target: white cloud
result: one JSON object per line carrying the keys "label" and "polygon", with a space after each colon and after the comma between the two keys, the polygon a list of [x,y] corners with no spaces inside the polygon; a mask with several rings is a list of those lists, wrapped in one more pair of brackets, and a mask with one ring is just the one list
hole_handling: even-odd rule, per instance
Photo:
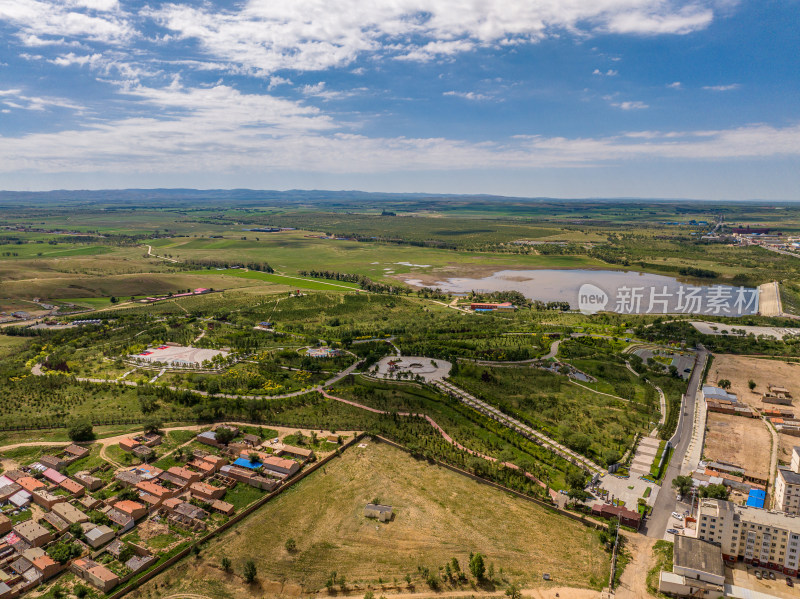
{"label": "white cloud", "polygon": [[278,76],[272,76],[269,80],[268,89],[271,90],[281,85],[291,85],[292,81],[290,79]]}
{"label": "white cloud", "polygon": [[713,11],[699,3],[707,0],[517,0],[476,0],[466,3],[455,0],[376,0],[366,3],[361,0],[296,0],[280,2],[273,0],[248,0],[231,10],[216,9],[208,5],[166,4],[143,12],[171,31],[176,38],[196,40],[206,53],[224,62],[239,65],[253,73],[268,75],[282,69],[309,71],[347,66],[364,54],[424,62],[471,51],[476,47],[530,43],[567,32],[583,37],[598,32],[640,34],[683,34],[707,27],[713,18]]}
{"label": "white cloud", "polygon": [[468,92],[448,91],[443,93],[444,96],[453,96],[469,100],[476,101],[490,100],[494,98],[489,95],[479,93],[470,91]]}
{"label": "white cloud", "polygon": [[609,76],[609,77],[618,75],[618,71],[613,69],[608,69],[608,70],[604,72],[598,69],[594,69],[593,74],[592,72],[593,75],[602,76]]}
{"label": "white cloud", "polygon": [[299,92],[308,97],[317,97],[326,100],[342,99],[344,98],[351,97],[359,93],[367,90],[367,88],[358,88],[351,90],[342,91],[338,90],[331,90],[326,88],[326,84],[324,81],[311,85],[308,84],[301,87]]}
{"label": "white cloud", "polygon": [[[330,173],[375,173],[420,170],[457,170],[484,168],[520,169],[606,165],[633,160],[723,160],[779,156],[800,157],[800,124],[781,128],[760,124],[725,130],[681,131],[634,131],[610,137],[582,138],[519,136],[501,141],[473,142],[449,138],[373,137],[355,134],[314,107],[299,102],[263,95],[243,93],[223,84],[205,88],[185,88],[176,80],[171,86],[159,89],[136,85],[123,89],[126,96],[151,108],[151,116],[102,121],[96,118],[86,120],[82,127],[56,132],[0,137],[0,172],[73,173],[173,173],[177,172],[254,173],[288,171]],[[0,104],[32,102],[18,89],[0,90]]]}
{"label": "white cloud", "polygon": [[134,36],[134,29],[128,20],[116,12],[117,2],[102,0],[77,0],[69,1],[47,0],[14,0],[0,3],[0,22],[5,21],[16,27],[21,38],[36,42],[40,45],[49,37],[55,37],[57,43],[66,38],[76,38],[118,45]]}
{"label": "white cloud", "polygon": [[680,81],[676,81],[666,85],[667,88],[676,89],[680,89],[682,88],[682,84]]}
{"label": "white cloud", "polygon": [[612,102],[611,105],[615,107],[619,108],[623,110],[637,110],[646,109],[650,106],[645,103],[640,101],[623,101],[621,102]]}
{"label": "white cloud", "polygon": [[740,88],[740,85],[737,83],[733,84],[723,85],[703,86],[704,90],[721,92],[726,91],[730,91],[735,90]]}
{"label": "white cloud", "polygon": [[55,97],[26,96],[21,89],[8,89],[6,90],[0,90],[0,103],[12,108],[36,111],[44,111],[50,107],[63,108],[79,111],[83,111],[86,108],[67,99]]}

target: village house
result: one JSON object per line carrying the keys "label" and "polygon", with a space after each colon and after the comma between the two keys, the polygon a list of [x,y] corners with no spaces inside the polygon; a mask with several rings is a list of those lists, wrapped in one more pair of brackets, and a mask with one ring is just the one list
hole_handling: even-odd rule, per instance
{"label": "village house", "polygon": [[11,530],[12,526],[11,521],[6,515],[0,513],[0,536],[7,534]]}
{"label": "village house", "polygon": [[45,581],[51,578],[60,572],[62,568],[59,564],[42,551],[42,554],[32,559],[31,563],[33,567],[40,575],[42,581]]}
{"label": "village house", "polygon": [[216,499],[211,502],[211,508],[220,513],[229,516],[234,513],[235,509],[233,504]]}
{"label": "village house", "polygon": [[19,485],[25,490],[31,493],[39,489],[43,489],[47,486],[40,481],[32,477],[28,476],[23,477],[19,478],[15,482]]}
{"label": "village house", "polygon": [[43,455],[38,459],[38,463],[47,468],[51,468],[55,470],[60,471],[64,469],[67,465],[66,461],[60,458],[50,455]]}
{"label": "village house", "polygon": [[152,481],[143,481],[136,484],[136,488],[141,491],[156,497],[162,501],[175,495],[175,492],[167,488]]}
{"label": "village house", "polygon": [[85,471],[81,471],[74,475],[74,479],[80,484],[90,491],[95,491],[101,488],[104,484],[103,480],[98,477],[96,477]]}
{"label": "village house", "polygon": [[88,558],[83,558],[73,561],[71,569],[78,577],[88,582],[100,590],[106,593],[118,585],[120,581],[119,577],[108,569],[100,564]]}
{"label": "village house", "polygon": [[64,449],[65,454],[67,454],[73,462],[89,455],[90,451],[89,449],[75,444],[72,444]]}
{"label": "village house", "polygon": [[217,487],[201,482],[197,482],[190,485],[190,492],[192,496],[205,501],[211,501],[215,499],[220,499],[226,494],[226,487]]}
{"label": "village house", "polygon": [[112,507],[135,520],[138,520],[147,514],[147,509],[143,504],[136,501],[128,500],[117,501]]}
{"label": "village house", "polygon": [[100,500],[95,498],[90,495],[86,495],[78,500],[78,503],[88,510],[93,510],[98,508],[103,502]]}
{"label": "village house", "polygon": [[43,488],[35,490],[31,495],[34,503],[45,509],[50,510],[54,508],[57,504],[66,502],[67,497],[60,495],[56,495]]}
{"label": "village house", "polygon": [[57,534],[61,534],[69,528],[70,524],[63,519],[55,513],[51,511],[45,514],[42,519],[52,526],[56,530]]}
{"label": "village house", "polygon": [[187,484],[199,481],[202,478],[200,474],[187,469],[181,467],[176,466],[169,468],[167,472],[184,480]]}
{"label": "village house", "polygon": [[87,543],[94,549],[96,549],[104,545],[115,538],[115,533],[113,529],[105,525],[96,525],[89,523],[84,525],[88,527],[84,531],[84,535]]}
{"label": "village house", "polygon": [[19,538],[23,540],[33,547],[40,547],[48,543],[52,540],[52,535],[48,530],[32,520],[28,520],[17,524],[13,527],[13,530]]}
{"label": "village house", "polygon": [[294,456],[305,461],[311,460],[314,456],[313,450],[302,448],[289,445],[282,445],[275,454],[279,456],[286,455]]}
{"label": "village house", "polygon": [[136,447],[140,445],[139,443],[132,438],[123,438],[119,443],[119,447],[124,451],[128,452],[132,452]]}
{"label": "village house", "polygon": [[113,524],[119,527],[118,534],[123,534],[134,528],[135,522],[133,518],[109,506],[107,506],[101,510],[110,520]]}
{"label": "village house", "polygon": [[262,464],[264,469],[283,477],[296,473],[300,468],[300,464],[295,461],[264,454],[262,456]]}
{"label": "village house", "polygon": [[154,449],[144,445],[139,445],[130,452],[135,456],[141,460],[146,462],[155,455]]}
{"label": "village house", "polygon": [[79,483],[69,478],[65,478],[58,486],[66,491],[76,498],[82,497],[85,493],[85,488]]}
{"label": "village house", "polygon": [[65,502],[57,504],[53,507],[53,512],[70,524],[88,522],[88,516],[82,511],[70,504],[70,503]]}

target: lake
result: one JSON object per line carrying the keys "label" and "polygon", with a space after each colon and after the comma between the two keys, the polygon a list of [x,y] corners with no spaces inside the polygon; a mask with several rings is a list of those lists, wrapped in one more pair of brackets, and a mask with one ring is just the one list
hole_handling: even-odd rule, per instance
{"label": "lake", "polygon": [[[449,293],[462,294],[471,292],[518,291],[530,299],[544,302],[565,301],[573,308],[588,313],[603,311],[638,314],[659,313],[713,314],[723,316],[740,316],[758,313],[758,289],[714,284],[684,283],[672,277],[634,271],[588,270],[561,270],[539,269],[535,270],[502,270],[483,278],[448,278],[431,285]],[[404,281],[409,285],[422,286],[421,281],[409,278]]]}

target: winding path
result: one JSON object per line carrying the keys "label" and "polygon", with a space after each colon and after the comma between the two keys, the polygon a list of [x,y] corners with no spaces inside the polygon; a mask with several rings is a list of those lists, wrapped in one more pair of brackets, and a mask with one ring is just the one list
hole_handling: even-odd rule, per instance
{"label": "winding path", "polygon": [[[396,415],[402,417],[415,417],[424,418],[442,437],[445,441],[460,450],[474,456],[479,457],[494,463],[498,462],[498,459],[468,448],[457,442],[444,431],[445,430],[429,416],[423,413],[401,412],[392,412],[378,409],[363,405],[356,402],[331,395],[322,390],[322,395],[328,399],[337,401],[350,406],[377,414],[384,415]],[[543,482],[531,474],[512,463],[508,462],[502,462],[503,466],[519,471],[538,485],[544,488],[547,486]]]}

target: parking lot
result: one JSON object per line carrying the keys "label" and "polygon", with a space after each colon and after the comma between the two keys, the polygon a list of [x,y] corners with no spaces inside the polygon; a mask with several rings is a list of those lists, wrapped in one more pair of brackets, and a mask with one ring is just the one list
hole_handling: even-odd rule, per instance
{"label": "parking lot", "polygon": [[[762,593],[771,596],[797,599],[800,595],[800,579],[792,577],[794,587],[789,587],[786,582],[786,575],[773,571],[776,580],[763,577],[763,572],[770,572],[764,568],[758,568],[742,563],[737,563],[735,567],[726,569],[726,582],[740,589],[746,589],[753,592],[751,596],[758,597],[757,593]],[[757,571],[762,573],[761,581],[756,576]],[[735,596],[745,596],[748,594],[740,592]]]}

